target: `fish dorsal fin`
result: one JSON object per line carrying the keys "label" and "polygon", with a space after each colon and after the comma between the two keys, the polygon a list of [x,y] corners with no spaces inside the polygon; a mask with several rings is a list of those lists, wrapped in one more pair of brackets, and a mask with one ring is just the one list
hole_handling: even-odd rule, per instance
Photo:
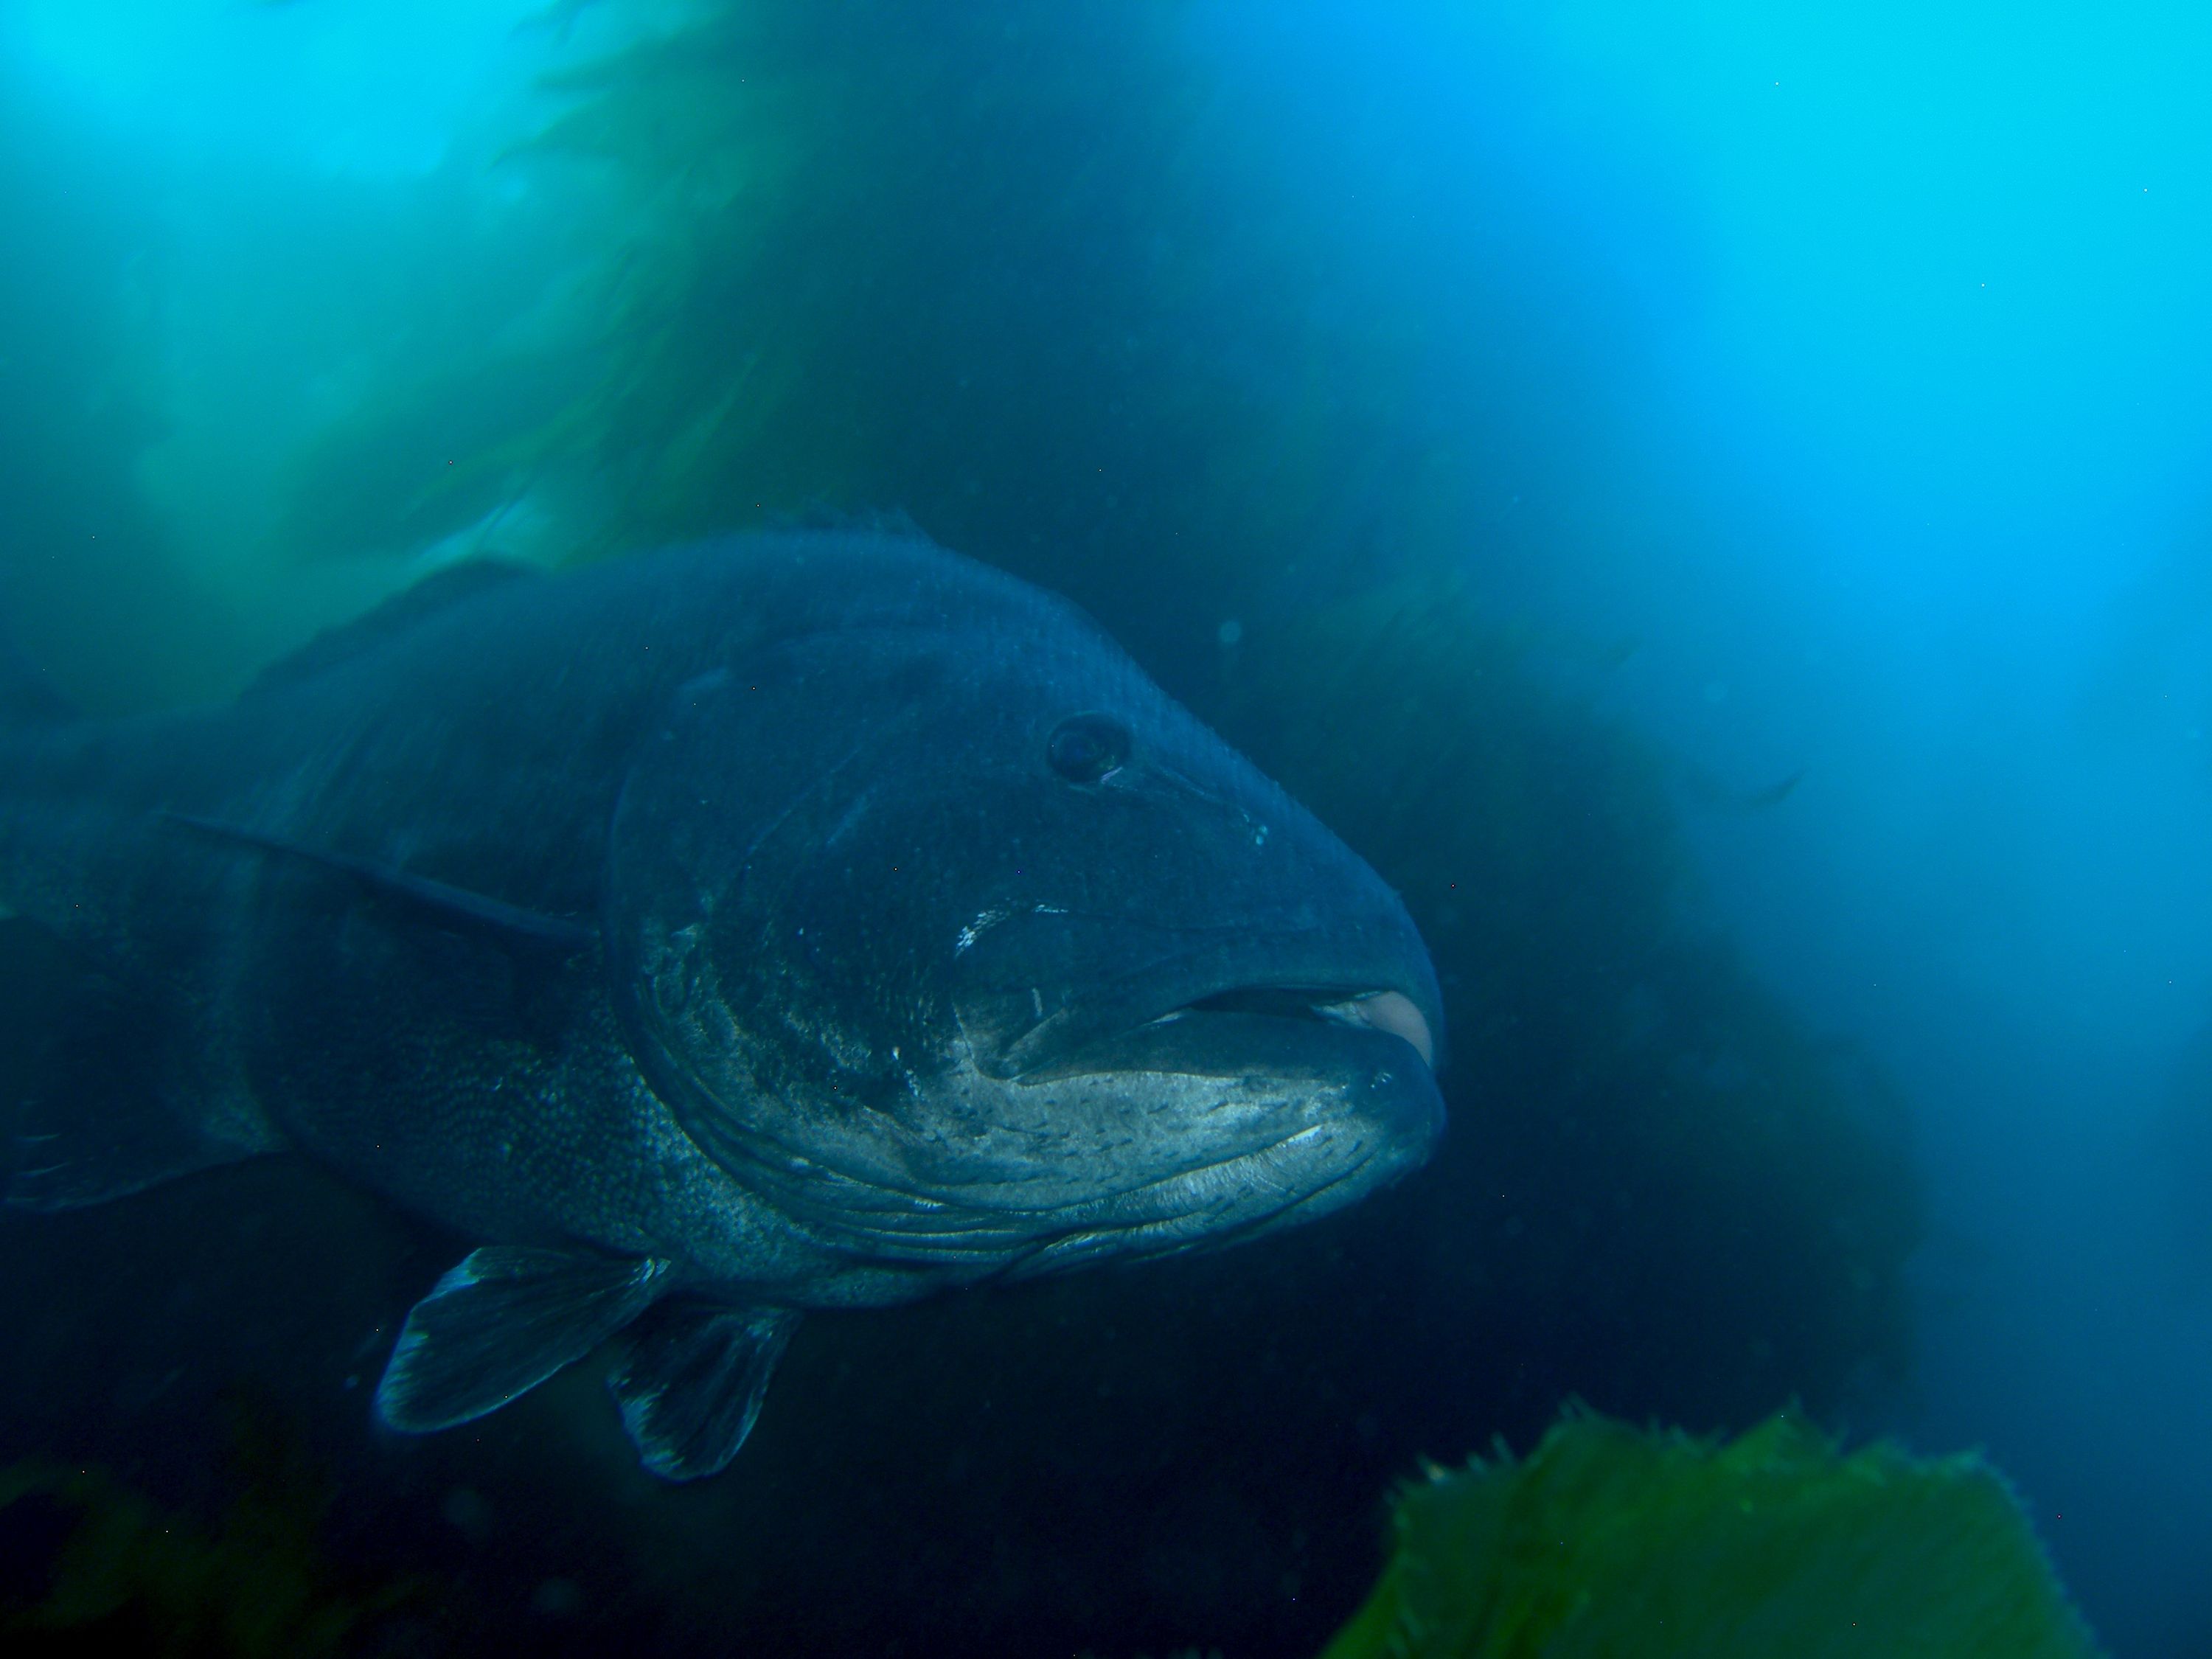
{"label": "fish dorsal fin", "polygon": [[292,688],[368,653],[414,629],[429,617],[489,592],[539,579],[542,574],[532,566],[500,559],[479,558],[453,563],[394,593],[361,616],[322,632],[297,650],[268,665],[250,684],[245,695],[252,696]]}
{"label": "fish dorsal fin", "polygon": [[376,1413],[386,1425],[406,1433],[428,1432],[467,1422],[503,1406],[582,1357],[639,1316],[662,1294],[670,1263],[655,1258],[621,1259],[579,1249],[490,1245],[471,1253],[410,1310],[376,1392]]}
{"label": "fish dorsal fin", "polygon": [[631,1334],[625,1355],[608,1378],[628,1433],[647,1470],[668,1480],[691,1480],[717,1474],[732,1461],[757,1419],[769,1379],[799,1317],[794,1310],[769,1307],[728,1308],[705,1304],[663,1305]]}
{"label": "fish dorsal fin", "polygon": [[523,908],[468,890],[368,860],[307,846],[240,826],[184,814],[163,813],[165,820],[211,838],[302,861],[349,877],[378,894],[414,908],[447,923],[490,934],[507,943],[571,956],[593,947],[599,937],[596,927]]}

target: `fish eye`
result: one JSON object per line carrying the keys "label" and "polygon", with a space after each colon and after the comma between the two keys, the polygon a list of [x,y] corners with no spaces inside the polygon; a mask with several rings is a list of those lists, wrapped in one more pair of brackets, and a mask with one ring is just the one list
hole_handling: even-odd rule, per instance
{"label": "fish eye", "polygon": [[1132,736],[1125,726],[1108,715],[1092,713],[1073,715],[1057,725],[1048,741],[1047,757],[1054,771],[1073,783],[1096,783],[1127,763],[1130,750]]}

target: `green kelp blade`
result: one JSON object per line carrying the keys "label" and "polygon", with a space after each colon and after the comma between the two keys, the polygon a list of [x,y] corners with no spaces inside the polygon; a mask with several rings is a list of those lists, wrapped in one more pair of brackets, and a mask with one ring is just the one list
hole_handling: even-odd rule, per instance
{"label": "green kelp blade", "polygon": [[1819,1432],[1780,1415],[1730,1443],[1713,1443],[1571,1413],[1522,1462],[1505,1455],[1407,1486],[1396,1504],[1395,1553],[1372,1595],[1327,1650],[1323,1659],[1587,1659],[1698,1655],[1698,1659],[2084,1659],[2100,1650],[2057,1581],[2010,1491],[1996,1471],[1972,1455],[1921,1462],[1884,1444],[1843,1455]]}

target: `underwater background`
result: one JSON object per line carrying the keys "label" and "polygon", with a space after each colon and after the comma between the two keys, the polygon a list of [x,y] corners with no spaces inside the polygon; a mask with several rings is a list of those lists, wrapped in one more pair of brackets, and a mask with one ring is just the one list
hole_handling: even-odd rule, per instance
{"label": "underwater background", "polygon": [[[1376,1582],[1393,1486],[1422,1463],[1534,1446],[1570,1400],[1627,1421],[1738,1432],[1790,1406],[1844,1439],[1989,1453],[2106,1649],[2125,1658],[2212,1654],[2212,15],[2179,6],[1316,0],[0,0],[0,616],[14,644],[90,709],[119,713],[229,695],[265,662],[446,562],[488,553],[563,567],[747,526],[896,521],[1067,594],[1401,890],[1437,960],[1453,1036],[1443,1150],[1402,1188],[1250,1249],[807,1323],[732,1471],[681,1489],[638,1473],[589,1373],[566,1376],[463,1431],[404,1443],[371,1429],[367,1398],[404,1310],[453,1260],[451,1238],[293,1158],[236,1165],[94,1211],[0,1218],[0,1467],[89,1472],[0,1512],[0,1595],[76,1503],[127,1533],[200,1528],[191,1595],[262,1608],[267,1650],[1318,1654]],[[0,1064],[69,1031],[39,937],[0,920]]]}

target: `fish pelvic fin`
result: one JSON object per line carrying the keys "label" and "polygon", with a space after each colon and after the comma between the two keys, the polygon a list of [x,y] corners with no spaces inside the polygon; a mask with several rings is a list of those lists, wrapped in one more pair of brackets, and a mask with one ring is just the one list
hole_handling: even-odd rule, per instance
{"label": "fish pelvic fin", "polygon": [[629,1335],[626,1352],[608,1379],[629,1437],[646,1470],[670,1481],[690,1481],[718,1474],[734,1458],[759,1414],[771,1375],[800,1317],[795,1310],[770,1307],[728,1308],[704,1304],[664,1305]]}
{"label": "fish pelvic fin", "polygon": [[375,1394],[375,1413],[384,1425],[407,1434],[429,1432],[471,1421],[507,1404],[587,1353],[641,1316],[664,1293],[671,1263],[656,1258],[621,1259],[579,1249],[490,1245],[471,1253],[410,1310]]}

